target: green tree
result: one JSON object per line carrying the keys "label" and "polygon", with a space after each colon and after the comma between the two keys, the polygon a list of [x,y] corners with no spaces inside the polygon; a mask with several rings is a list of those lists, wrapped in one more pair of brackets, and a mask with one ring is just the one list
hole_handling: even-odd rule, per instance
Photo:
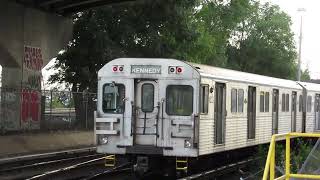
{"label": "green tree", "polygon": [[[148,0],[98,8],[75,14],[74,19],[73,39],[63,53],[58,55],[55,65],[51,68],[58,70],[57,73],[50,77],[50,82],[66,82],[70,84],[73,91],[77,91],[81,92],[86,91],[96,92],[97,80],[97,73],[100,68],[108,62],[116,58],[123,57],[172,58],[184,59],[184,53],[178,53],[178,51],[184,51],[186,45],[191,44],[196,38],[195,30],[189,26],[188,22],[193,13],[193,8],[196,4],[196,0],[164,0],[146,1]],[[83,126],[85,121],[84,117],[85,109],[83,97],[80,93],[73,93],[77,117],[81,126]],[[94,102],[89,101],[88,108],[91,114],[87,117],[93,117]]]}
{"label": "green tree", "polygon": [[[58,55],[56,62],[53,68],[59,71],[50,78],[50,82],[66,82],[70,84],[73,91],[87,91],[96,92],[97,76],[98,70],[109,61],[119,57],[172,58],[228,68],[282,78],[295,78],[296,56],[293,35],[290,29],[291,21],[289,16],[283,12],[276,6],[267,3],[263,5],[254,0],[231,0],[227,1],[215,0],[156,0],[152,1],[144,0],[117,5],[97,8],[75,14],[74,21],[73,39],[63,53]],[[83,98],[81,94],[73,94],[77,115],[83,111],[81,103]],[[80,118],[85,116],[79,114]]]}
{"label": "green tree", "polygon": [[153,58],[157,57],[170,58],[179,56],[183,58],[183,53],[177,53],[178,49],[185,49],[182,47],[192,41],[195,37],[195,31],[188,27],[188,19],[192,14],[195,1],[155,0],[157,1],[140,1],[125,4],[99,8],[75,14],[74,17],[74,26],[73,39],[63,54],[58,55],[56,62],[53,68],[59,71],[50,78],[50,82],[67,82],[71,84],[73,91],[84,91],[87,87],[91,91],[95,91],[97,80],[97,71],[105,64],[113,59],[121,57],[144,57]]}
{"label": "green tree", "polygon": [[191,0],[187,1],[158,0],[154,1],[141,1],[109,7],[105,7],[94,9],[74,15],[74,37],[65,52],[58,56],[54,68],[60,70],[49,79],[53,82],[67,82],[71,84],[73,91],[82,91],[87,88],[91,91],[96,91],[97,71],[106,63],[113,59],[120,57],[149,57],[174,58],[244,71],[283,78],[294,78],[296,65],[295,61],[296,57],[293,35],[290,29],[291,22],[290,17],[275,6],[268,3],[262,5],[253,0],[207,1]]}
{"label": "green tree", "polygon": [[311,80],[310,75],[309,69],[305,69],[304,71],[301,71],[301,81],[310,81]]}
{"label": "green tree", "polygon": [[229,44],[227,53],[228,55],[228,67],[238,70],[276,77],[283,78],[295,79],[296,75],[296,53],[293,34],[290,28],[292,19],[277,6],[267,3],[263,5],[253,1],[252,4],[251,13],[244,19],[242,21],[234,31],[233,41]]}
{"label": "green tree", "polygon": [[189,23],[196,28],[197,37],[194,42],[185,49],[186,53],[186,59],[189,61],[222,67],[226,67],[227,63],[227,58],[226,49],[230,35],[238,23],[245,17],[250,13],[250,0],[232,0],[228,2],[217,0],[211,1],[201,1],[199,10],[196,10],[195,14]]}

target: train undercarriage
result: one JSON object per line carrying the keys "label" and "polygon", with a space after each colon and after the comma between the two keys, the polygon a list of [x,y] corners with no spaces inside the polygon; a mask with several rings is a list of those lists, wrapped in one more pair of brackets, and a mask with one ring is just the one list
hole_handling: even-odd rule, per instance
{"label": "train undercarriage", "polygon": [[257,146],[253,146],[234,150],[221,152],[203,156],[195,157],[172,157],[157,155],[136,154],[118,155],[106,155],[106,166],[116,166],[117,162],[117,157],[125,158],[127,162],[131,162],[132,173],[139,179],[149,174],[159,174],[159,175],[174,179],[179,177],[183,177],[189,175],[197,173],[228,164],[236,162],[240,160],[246,159],[253,155],[257,152]]}

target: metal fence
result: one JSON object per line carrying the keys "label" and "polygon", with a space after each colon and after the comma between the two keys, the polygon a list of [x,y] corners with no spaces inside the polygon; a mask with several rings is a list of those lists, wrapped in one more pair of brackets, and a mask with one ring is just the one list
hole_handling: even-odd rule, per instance
{"label": "metal fence", "polygon": [[96,93],[83,92],[61,91],[46,90],[40,91],[25,89],[20,90],[14,89],[0,88],[0,130],[3,132],[25,130],[49,130],[72,129],[93,129],[93,113],[96,108]]}

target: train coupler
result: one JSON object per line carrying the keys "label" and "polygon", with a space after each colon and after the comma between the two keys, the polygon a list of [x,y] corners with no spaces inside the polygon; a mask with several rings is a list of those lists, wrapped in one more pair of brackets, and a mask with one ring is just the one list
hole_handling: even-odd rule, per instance
{"label": "train coupler", "polygon": [[186,173],[187,173],[188,169],[188,157],[176,157],[176,171],[182,171]]}
{"label": "train coupler", "polygon": [[142,176],[144,174],[148,171],[150,167],[148,166],[150,165],[149,162],[149,158],[146,156],[137,156],[136,163],[133,167],[135,172],[138,176]]}
{"label": "train coupler", "polygon": [[114,167],[116,163],[116,157],[113,153],[113,155],[107,155],[105,158],[105,166],[108,167]]}

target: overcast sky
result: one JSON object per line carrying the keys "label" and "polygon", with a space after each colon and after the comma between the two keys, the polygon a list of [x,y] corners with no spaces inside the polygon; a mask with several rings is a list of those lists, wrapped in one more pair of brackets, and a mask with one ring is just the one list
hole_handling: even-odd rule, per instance
{"label": "overcast sky", "polygon": [[320,62],[319,58],[320,48],[319,44],[320,40],[319,34],[320,32],[320,0],[264,0],[261,2],[270,2],[279,5],[281,9],[290,15],[293,21],[292,30],[295,34],[295,38],[297,47],[298,49],[298,43],[300,28],[300,20],[301,12],[296,11],[299,8],[304,8],[307,10],[303,14],[303,29],[302,52],[302,69],[309,68],[311,76],[311,78],[316,79],[320,79]]}

